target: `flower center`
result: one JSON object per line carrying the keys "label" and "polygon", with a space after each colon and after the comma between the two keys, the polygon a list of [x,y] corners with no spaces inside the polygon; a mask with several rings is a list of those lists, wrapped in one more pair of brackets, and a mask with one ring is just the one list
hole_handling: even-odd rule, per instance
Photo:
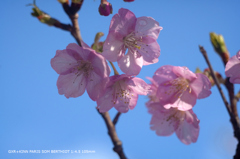
{"label": "flower center", "polygon": [[191,93],[191,87],[190,89],[188,80],[185,79],[181,77],[177,78],[171,81],[165,83],[164,85],[170,85],[170,86],[169,90],[164,93],[169,95],[174,93],[176,98],[177,95],[179,99],[185,91],[189,89],[189,93]]}
{"label": "flower center", "polygon": [[[70,73],[74,73],[76,76],[76,78],[82,74],[87,78],[88,78],[93,69],[91,62],[82,60],[81,60],[77,61],[77,62],[74,67],[71,68]],[[68,65],[72,65],[71,63]],[[91,78],[90,80],[92,80]]]}
{"label": "flower center", "polygon": [[114,87],[114,90],[112,94],[113,97],[112,101],[115,105],[116,103],[119,99],[119,103],[120,101],[123,102],[125,104],[129,104],[131,97],[132,95],[133,97],[132,90],[129,88],[123,88],[120,83],[121,82],[116,82],[113,87]]}

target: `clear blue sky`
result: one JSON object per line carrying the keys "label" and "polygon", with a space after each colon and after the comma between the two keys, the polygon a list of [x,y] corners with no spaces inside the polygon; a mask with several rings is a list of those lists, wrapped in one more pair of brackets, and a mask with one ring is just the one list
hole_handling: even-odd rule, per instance
{"label": "clear blue sky", "polygon": [[[75,42],[69,33],[53,27],[49,27],[41,23],[30,15],[31,7],[26,7],[26,5],[33,2],[29,0],[1,1],[0,12],[1,16],[0,35],[0,77],[0,128],[0,158],[7,159],[64,159],[68,158],[77,159],[115,159],[119,157],[112,151],[113,145],[107,134],[107,129],[102,119],[95,109],[96,103],[90,100],[86,93],[81,97],[67,99],[63,96],[58,94],[56,83],[58,75],[50,66],[50,60],[55,54],[57,49],[65,49],[68,44]],[[209,39],[209,32],[213,31],[224,36],[229,51],[232,57],[240,48],[239,38],[240,34],[240,23],[239,0],[200,0],[187,0],[183,1],[175,0],[161,0],[157,1],[149,0],[138,0],[132,3],[126,3],[121,0],[116,1],[111,0],[113,7],[113,14],[108,17],[100,16],[98,12],[99,0],[85,0],[79,15],[79,22],[83,40],[90,46],[93,42],[95,34],[100,31],[105,33],[104,40],[107,34],[111,18],[122,7],[131,10],[137,17],[144,16],[150,16],[157,20],[163,28],[159,36],[158,42],[161,48],[161,53],[158,63],[144,67],[138,76],[148,82],[146,76],[152,76],[156,69],[164,65],[186,66],[193,71],[198,67],[203,70],[207,66],[198,48],[199,44],[204,46],[208,53],[214,69],[224,76],[224,67],[220,59],[213,49]],[[146,96],[140,96],[138,103],[134,110],[122,115],[116,127],[119,137],[123,143],[124,150],[128,158],[133,159],[179,159],[221,159],[230,158],[234,155],[237,141],[233,138],[232,126],[229,121],[229,117],[218,92],[216,87],[212,87],[212,94],[209,98],[198,100],[193,110],[200,120],[200,134],[197,142],[188,146],[180,142],[175,134],[169,137],[160,137],[150,130],[150,124],[151,115],[147,111],[144,103],[148,100]],[[36,0],[38,7],[63,23],[70,23],[60,4],[55,0],[44,1]],[[94,154],[9,154],[7,150],[95,150]],[[117,113],[113,108],[110,112],[111,118]],[[238,85],[236,90],[240,89]]]}

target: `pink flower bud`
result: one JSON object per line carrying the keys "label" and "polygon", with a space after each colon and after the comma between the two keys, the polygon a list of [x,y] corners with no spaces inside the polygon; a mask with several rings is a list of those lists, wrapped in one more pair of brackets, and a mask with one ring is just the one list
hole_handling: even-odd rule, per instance
{"label": "pink flower bud", "polygon": [[107,16],[110,14],[112,14],[112,9],[113,11],[111,3],[107,2],[108,1],[104,1],[102,2],[101,3],[99,7],[99,11],[100,15]]}
{"label": "pink flower bud", "polygon": [[124,0],[124,2],[133,2],[135,0]]}

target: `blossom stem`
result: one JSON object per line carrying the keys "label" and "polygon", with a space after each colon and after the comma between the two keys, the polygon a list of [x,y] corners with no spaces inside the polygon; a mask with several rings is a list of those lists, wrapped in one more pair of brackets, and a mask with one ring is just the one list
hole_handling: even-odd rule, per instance
{"label": "blossom stem", "polygon": [[119,75],[119,74],[114,65],[110,60],[109,62],[111,65],[114,71],[114,75]]}
{"label": "blossom stem", "polygon": [[127,159],[123,151],[122,143],[119,139],[117,135],[115,127],[110,117],[108,112],[101,113],[98,111],[100,115],[101,115],[105,122],[108,130],[108,134],[110,137],[114,146],[113,150],[119,155],[120,159]]}
{"label": "blossom stem", "polygon": [[234,89],[233,85],[229,84],[229,78],[226,79],[225,85],[227,88],[229,94],[230,102],[231,105],[230,106],[226,99],[226,98],[224,95],[220,85],[217,79],[210,62],[208,58],[207,53],[203,47],[201,46],[199,46],[200,51],[203,55],[208,65],[212,76],[217,87],[221,96],[226,107],[230,117],[230,121],[232,124],[234,131],[234,136],[237,138],[238,142],[238,143],[235,156],[234,155],[234,159],[239,159],[240,157],[240,123],[238,115],[235,108],[236,108],[236,105],[237,101],[233,93],[234,93]]}
{"label": "blossom stem", "polygon": [[118,112],[113,120],[113,124],[116,125],[117,122],[121,114],[122,113]]}
{"label": "blossom stem", "polygon": [[[78,13],[77,13],[75,8],[72,5],[70,8],[69,3],[62,3],[62,6],[65,12],[68,16],[70,19],[72,23],[72,28],[70,32],[71,32],[71,34],[75,39],[79,45],[79,46],[83,46],[81,44],[82,39],[79,26],[78,21],[78,17],[79,17]],[[83,2],[83,0],[82,1],[82,2],[79,8],[80,9]]]}

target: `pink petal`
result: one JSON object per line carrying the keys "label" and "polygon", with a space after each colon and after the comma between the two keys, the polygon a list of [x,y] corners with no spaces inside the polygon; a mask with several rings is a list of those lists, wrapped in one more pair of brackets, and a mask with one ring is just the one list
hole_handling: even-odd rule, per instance
{"label": "pink petal", "polygon": [[51,60],[51,65],[54,70],[59,74],[65,74],[70,72],[70,69],[76,65],[77,65],[77,61],[74,57],[69,54],[68,54],[66,50],[58,50],[57,49],[56,54]]}
{"label": "pink petal", "polygon": [[158,69],[157,70],[154,74],[153,79],[159,84],[163,84],[167,82],[176,79],[174,78],[178,78],[177,77],[173,72],[172,70],[174,66],[168,65],[164,65],[166,66],[163,66]]}
{"label": "pink petal", "polygon": [[118,65],[123,72],[128,75],[138,75],[142,67],[143,63],[142,56],[138,57],[135,57],[129,50],[128,53],[119,60],[118,61]]}
{"label": "pink petal", "polygon": [[71,74],[61,75],[60,75],[57,81],[57,85],[59,94],[64,94],[67,98],[72,97],[76,97],[80,96],[84,93],[86,86],[86,79],[82,74],[78,76],[73,73],[69,73]]}
{"label": "pink petal", "polygon": [[149,44],[143,45],[142,44],[140,50],[137,51],[143,56],[144,64],[144,65],[148,65],[151,64],[156,63],[158,62],[158,58],[160,55],[160,47],[157,42],[158,41],[154,41],[154,42]]}
{"label": "pink petal", "polygon": [[98,54],[94,52],[91,54],[90,55],[90,60],[93,67],[94,72],[100,76],[100,77],[104,78],[109,76],[110,74],[110,68],[105,59],[101,54]]}
{"label": "pink petal", "polygon": [[140,17],[138,18],[137,19],[137,20],[135,28],[136,33],[140,35],[148,35],[150,37],[154,38],[156,40],[158,38],[160,31],[161,29],[162,31],[162,27],[159,26],[159,23],[152,18],[150,17]]}
{"label": "pink petal", "polygon": [[175,120],[171,120],[174,118],[169,118],[170,116],[174,114],[176,109],[166,109],[162,107],[159,103],[154,103],[149,106],[151,107],[155,107],[156,112],[153,115],[150,123],[152,131],[153,130],[155,130],[157,135],[160,136],[168,136],[172,134],[174,132],[177,125],[177,122]]}
{"label": "pink petal", "polygon": [[238,54],[236,55],[232,57],[231,57],[229,61],[227,62],[225,70],[225,73],[227,77],[230,77],[230,81],[231,83],[235,83],[240,84],[240,61],[237,57],[237,55],[238,55],[238,57],[240,53],[238,53],[237,53]]}
{"label": "pink petal", "polygon": [[[191,109],[190,111],[186,111],[185,116],[185,120],[181,123],[176,131],[176,134],[177,136],[180,140],[182,142],[185,144],[190,145],[188,144],[195,143],[197,141],[199,134],[199,121],[196,115],[196,114],[193,113]],[[190,118],[191,120],[187,119]]]}
{"label": "pink petal", "polygon": [[116,103],[115,105],[114,103],[114,106],[119,112],[124,113],[128,112],[129,109],[131,109],[131,110],[135,108],[136,104],[137,104],[138,96],[136,93],[132,93],[131,96],[131,100],[130,98],[129,103],[124,103],[127,101],[119,99],[118,99]]}
{"label": "pink petal", "polygon": [[142,95],[147,95],[147,93],[148,93],[151,86],[150,86],[143,80],[139,78],[135,77],[133,78],[132,79],[133,83],[134,81],[134,85],[129,85],[133,90],[135,93]]}
{"label": "pink petal", "polygon": [[93,72],[88,79],[89,79],[87,83],[87,92],[90,98],[94,101],[96,101],[102,92],[101,93],[102,89],[102,85],[98,85],[98,83],[100,83],[102,79],[102,77],[101,77],[97,74]]}
{"label": "pink petal", "polygon": [[[196,100],[197,98],[195,94],[191,92],[192,93],[190,93],[186,91],[185,91],[180,98],[178,98],[172,105],[171,103],[171,107],[176,108],[177,108],[178,110],[185,111],[192,109],[192,107],[196,104]],[[163,107],[167,106],[165,107],[169,107],[170,106],[166,105]]]}
{"label": "pink petal", "polygon": [[125,53],[126,49],[124,48],[124,44],[122,40],[124,38],[122,37],[116,37],[116,32],[109,32],[109,33],[105,42],[104,42],[102,55],[108,60],[112,62],[114,62],[120,59]]}
{"label": "pink petal", "polygon": [[208,97],[211,93],[210,88],[211,90],[211,84],[208,78],[204,75],[200,73],[195,74],[197,75],[197,79],[196,79],[190,83],[190,87],[195,94],[197,95],[198,99],[200,99]]}
{"label": "pink petal", "polygon": [[115,14],[112,19],[111,22],[109,30],[109,32],[115,31],[113,32],[118,32],[122,35],[125,36],[132,32],[135,28],[134,29],[137,19],[134,14],[130,11],[126,9],[122,8],[120,10],[119,8],[118,14]]}
{"label": "pink petal", "polygon": [[98,98],[97,103],[98,106],[97,106],[100,112],[106,112],[110,110],[114,105],[112,101],[112,97],[113,89],[110,87],[109,89],[108,87],[100,98]]}
{"label": "pink petal", "polygon": [[196,74],[191,71],[186,67],[175,66],[173,67],[173,71],[178,77],[182,77],[190,81],[195,80],[197,78]]}
{"label": "pink petal", "polygon": [[[80,47],[78,44],[74,43],[70,43],[66,48],[67,52],[68,52],[76,56],[78,55],[79,56],[84,60],[88,60],[89,53],[94,50],[91,49],[90,51],[90,48],[85,44],[84,43],[84,47]],[[77,58],[79,58],[78,56]]]}

